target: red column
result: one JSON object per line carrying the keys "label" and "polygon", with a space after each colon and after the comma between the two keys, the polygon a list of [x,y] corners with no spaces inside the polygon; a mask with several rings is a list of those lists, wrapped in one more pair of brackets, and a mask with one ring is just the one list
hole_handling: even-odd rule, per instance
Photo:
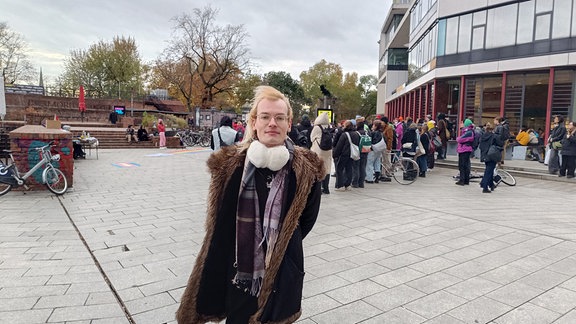
{"label": "red column", "polygon": [[465,115],[464,117],[465,91],[465,77],[461,76],[460,90],[459,93],[459,105],[457,121],[457,127],[458,131],[457,134],[460,134],[460,124],[464,119]]}
{"label": "red column", "polygon": [[[424,112],[425,115],[429,115],[428,114],[432,115],[430,111],[429,113],[429,104],[430,92],[429,94],[430,88],[429,83],[427,83],[426,86],[425,94],[426,96],[424,102],[425,107]],[[432,117],[433,119],[433,116]]]}
{"label": "red column", "polygon": [[551,66],[549,74],[548,93],[546,111],[546,116],[545,135],[544,139],[547,139],[549,135],[551,126],[552,110],[552,100],[554,83],[555,75],[555,68]]}
{"label": "red column", "polygon": [[432,103],[432,116],[435,120],[436,119],[437,113],[436,105],[437,101],[436,99],[437,97],[437,81],[438,80],[434,79],[433,84],[434,93],[434,97],[431,97]]}

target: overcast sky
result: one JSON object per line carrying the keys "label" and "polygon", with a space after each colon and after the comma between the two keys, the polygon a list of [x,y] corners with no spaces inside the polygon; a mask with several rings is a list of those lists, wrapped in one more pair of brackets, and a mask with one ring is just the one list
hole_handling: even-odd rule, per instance
{"label": "overcast sky", "polygon": [[24,37],[29,46],[29,59],[38,69],[42,68],[46,82],[51,82],[62,72],[64,60],[72,49],[85,49],[101,40],[109,42],[116,36],[133,37],[136,41],[143,62],[151,62],[165,49],[173,28],[172,18],[184,12],[192,14],[192,8],[202,8],[208,4],[220,11],[215,22],[220,25],[243,25],[250,36],[248,43],[252,60],[256,66],[254,73],[264,73],[272,71],[285,71],[290,73],[294,79],[299,79],[299,74],[323,59],[340,65],[344,72],[356,72],[360,75],[377,74],[378,64],[378,42],[381,28],[392,0],[360,0],[352,1],[304,0],[143,0],[139,1],[117,0],[0,0],[0,22],[7,22],[10,28]]}

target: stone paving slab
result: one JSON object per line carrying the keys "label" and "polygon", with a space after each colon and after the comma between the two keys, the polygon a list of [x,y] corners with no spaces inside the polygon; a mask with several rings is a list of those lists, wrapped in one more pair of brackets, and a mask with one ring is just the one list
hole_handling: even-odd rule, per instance
{"label": "stone paving slab", "polygon": [[[576,323],[576,221],[570,205],[576,184],[518,177],[516,187],[499,186],[493,194],[482,194],[476,181],[465,187],[455,186],[452,177],[455,170],[436,168],[408,187],[394,183],[366,184],[366,188],[324,195],[318,222],[305,241],[306,273],[300,323],[524,323]],[[47,192],[11,192],[0,199],[0,323],[129,323],[128,316],[136,323],[175,323],[174,314],[204,236],[204,221],[209,178],[204,164],[211,151],[193,148],[185,150],[166,150],[144,149],[100,151],[99,160],[80,160],[75,162],[75,188],[59,198]],[[132,167],[120,167],[122,161]]]}

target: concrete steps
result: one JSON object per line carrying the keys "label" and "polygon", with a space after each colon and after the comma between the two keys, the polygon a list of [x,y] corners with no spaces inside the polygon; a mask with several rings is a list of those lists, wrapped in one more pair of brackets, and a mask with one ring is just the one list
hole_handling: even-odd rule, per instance
{"label": "concrete steps", "polygon": [[129,143],[127,141],[124,128],[108,127],[89,127],[85,126],[79,127],[72,126],[71,131],[74,136],[80,136],[83,131],[90,134],[90,136],[97,138],[99,143],[99,149],[121,149],[144,148],[153,148],[155,147],[152,141],[136,142]]}

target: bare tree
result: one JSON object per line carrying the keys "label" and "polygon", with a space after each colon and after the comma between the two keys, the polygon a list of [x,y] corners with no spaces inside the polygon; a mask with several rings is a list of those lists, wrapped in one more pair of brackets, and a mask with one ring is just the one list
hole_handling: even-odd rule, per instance
{"label": "bare tree", "polygon": [[27,44],[21,35],[9,29],[8,25],[4,22],[0,22],[0,71],[3,75],[7,83],[13,84],[17,82],[25,81],[29,82],[33,80],[36,74],[32,65],[28,59],[26,53],[28,46]]}
{"label": "bare tree", "polygon": [[[170,46],[164,51],[163,56],[159,63],[169,63],[168,66],[172,66],[176,62],[185,76],[187,85],[181,83],[176,86],[183,97],[188,99],[189,109],[191,104],[198,104],[205,108],[213,105],[216,96],[223,94],[228,95],[234,90],[234,84],[241,76],[243,71],[249,67],[248,49],[245,42],[248,35],[243,25],[231,26],[233,25],[219,26],[215,25],[215,19],[218,11],[209,6],[202,9],[194,9],[192,15],[185,14],[175,17],[174,37],[170,42]],[[198,88],[198,94],[190,93]],[[182,75],[178,74],[178,78],[182,81]]]}

